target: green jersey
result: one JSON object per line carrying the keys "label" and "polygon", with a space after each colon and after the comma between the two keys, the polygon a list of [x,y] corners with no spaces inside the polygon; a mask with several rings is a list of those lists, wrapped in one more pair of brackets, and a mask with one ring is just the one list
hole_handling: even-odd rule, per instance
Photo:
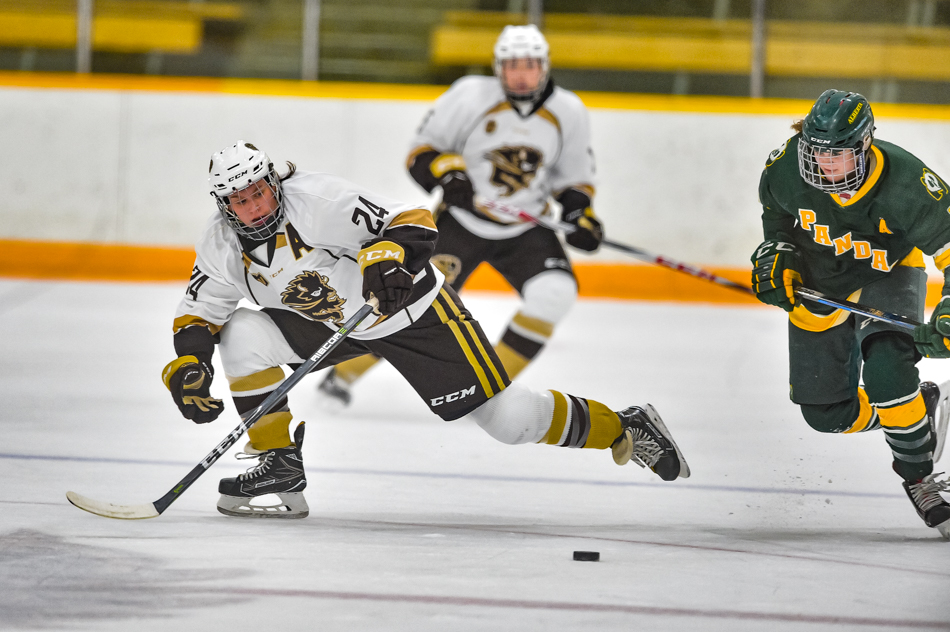
{"label": "green jersey", "polygon": [[950,262],[950,190],[944,181],[913,155],[893,144],[875,139],[867,156],[875,155],[876,162],[860,188],[851,196],[825,193],[806,183],[800,175],[798,161],[800,133],[771,153],[760,180],[759,193],[765,239],[783,241],[796,245],[802,254],[803,266],[802,275],[805,286],[833,296],[842,298],[889,273],[896,264],[924,265],[919,251],[934,257],[939,269],[944,270]]}

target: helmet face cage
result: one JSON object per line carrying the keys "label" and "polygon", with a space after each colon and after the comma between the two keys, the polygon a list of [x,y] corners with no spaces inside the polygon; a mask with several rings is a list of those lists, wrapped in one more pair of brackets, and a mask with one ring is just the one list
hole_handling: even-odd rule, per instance
{"label": "helmet face cage", "polygon": [[800,175],[809,184],[820,190],[831,193],[838,193],[857,190],[863,184],[867,171],[867,153],[873,141],[874,119],[869,102],[858,93],[830,89],[824,92],[815,103],[801,124],[801,135],[798,146],[798,159]]}
{"label": "helmet face cage", "polygon": [[[283,221],[282,194],[280,180],[272,166],[270,165],[266,176],[227,196],[214,196],[219,210],[224,218],[235,232],[254,241],[262,241],[268,239],[278,231]],[[271,199],[272,212],[256,224],[252,226],[244,223],[231,207],[232,199],[242,192],[242,197],[259,193],[265,196],[270,195]]]}
{"label": "helmet face cage", "polygon": [[[799,138],[798,157],[800,175],[810,185],[823,191],[831,193],[838,193],[857,190],[864,181],[866,170],[866,152],[862,146],[856,148],[834,149],[808,143],[804,138]],[[821,166],[827,169],[830,163],[844,168],[845,172],[842,177],[838,177],[834,180],[830,179]]]}
{"label": "helmet face cage", "polygon": [[[547,84],[550,65],[549,58],[549,47],[543,35],[534,25],[520,26],[509,25],[505,27],[495,44],[493,70],[508,98],[518,101],[527,101],[534,102],[539,98]],[[507,86],[503,70],[503,62],[518,59],[535,59],[541,64],[541,75],[536,88],[528,92],[513,92]]]}
{"label": "helmet face cage", "polygon": [[[277,232],[283,220],[281,182],[268,156],[252,144],[242,140],[212,155],[209,170],[209,183],[212,195],[222,216],[238,234],[256,241],[266,240]],[[260,196],[266,197],[271,205],[270,213],[250,226],[242,221],[232,207],[235,202],[255,198],[255,206],[260,203]]]}

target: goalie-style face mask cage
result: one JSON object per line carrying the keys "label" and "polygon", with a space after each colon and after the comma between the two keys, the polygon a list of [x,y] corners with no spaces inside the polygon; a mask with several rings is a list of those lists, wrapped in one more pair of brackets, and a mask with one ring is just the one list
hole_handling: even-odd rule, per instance
{"label": "goalie-style face mask cage", "polygon": [[828,90],[820,96],[802,123],[802,132],[798,147],[798,157],[800,176],[811,186],[829,193],[839,193],[856,190],[863,184],[867,171],[867,153],[873,141],[874,119],[868,101],[860,94],[835,90]]}
{"label": "goalie-style face mask cage", "polygon": [[255,241],[263,241],[274,235],[279,229],[283,220],[281,181],[267,155],[248,142],[240,141],[212,155],[209,181],[211,192],[223,217],[238,234]]}

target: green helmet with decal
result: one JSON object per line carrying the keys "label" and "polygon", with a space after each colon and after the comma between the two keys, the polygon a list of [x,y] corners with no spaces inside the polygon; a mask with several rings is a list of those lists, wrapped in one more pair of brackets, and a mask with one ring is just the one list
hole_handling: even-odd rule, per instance
{"label": "green helmet with decal", "polygon": [[820,96],[802,122],[802,133],[799,143],[799,167],[802,178],[816,188],[831,193],[857,190],[863,182],[866,172],[866,154],[873,142],[874,120],[870,105],[865,97],[858,93],[829,89]]}

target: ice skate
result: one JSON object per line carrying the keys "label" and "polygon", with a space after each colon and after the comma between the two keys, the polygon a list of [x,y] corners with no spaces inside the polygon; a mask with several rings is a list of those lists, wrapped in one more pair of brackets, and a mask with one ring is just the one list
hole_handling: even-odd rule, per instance
{"label": "ice skate", "polygon": [[933,462],[936,463],[940,458],[944,449],[950,416],[950,382],[946,382],[938,386],[932,382],[927,381],[920,384],[920,389],[924,399],[932,433],[935,438],[935,446],[933,450]]}
{"label": "ice skate", "polygon": [[940,491],[950,491],[950,480],[938,481],[934,479],[941,474],[931,474],[917,481],[905,481],[903,485],[906,492],[917,512],[928,527],[935,528],[946,539],[950,540],[950,506],[941,495]]}
{"label": "ice skate", "polygon": [[621,422],[623,431],[611,446],[614,460],[619,465],[623,465],[632,460],[642,467],[648,467],[665,481],[672,481],[679,477],[686,478],[690,476],[690,471],[685,459],[659,415],[652,405],[648,404],[643,407],[633,406],[617,412]]}
{"label": "ice skate", "polygon": [[[290,519],[306,517],[309,513],[309,507],[302,493],[307,485],[301,453],[305,425],[302,421],[297,427],[294,436],[295,443],[287,447],[256,453],[242,453],[237,458],[258,458],[260,463],[237,477],[222,479],[219,484],[220,498],[217,505],[218,511],[226,515],[242,517],[281,518]],[[255,498],[274,493],[279,499],[278,503],[267,505],[251,504]]]}
{"label": "ice skate", "polygon": [[351,401],[350,385],[343,380],[339,378],[335,368],[331,368],[324,379],[319,385],[317,390],[327,407],[336,410],[340,410],[348,406]]}

